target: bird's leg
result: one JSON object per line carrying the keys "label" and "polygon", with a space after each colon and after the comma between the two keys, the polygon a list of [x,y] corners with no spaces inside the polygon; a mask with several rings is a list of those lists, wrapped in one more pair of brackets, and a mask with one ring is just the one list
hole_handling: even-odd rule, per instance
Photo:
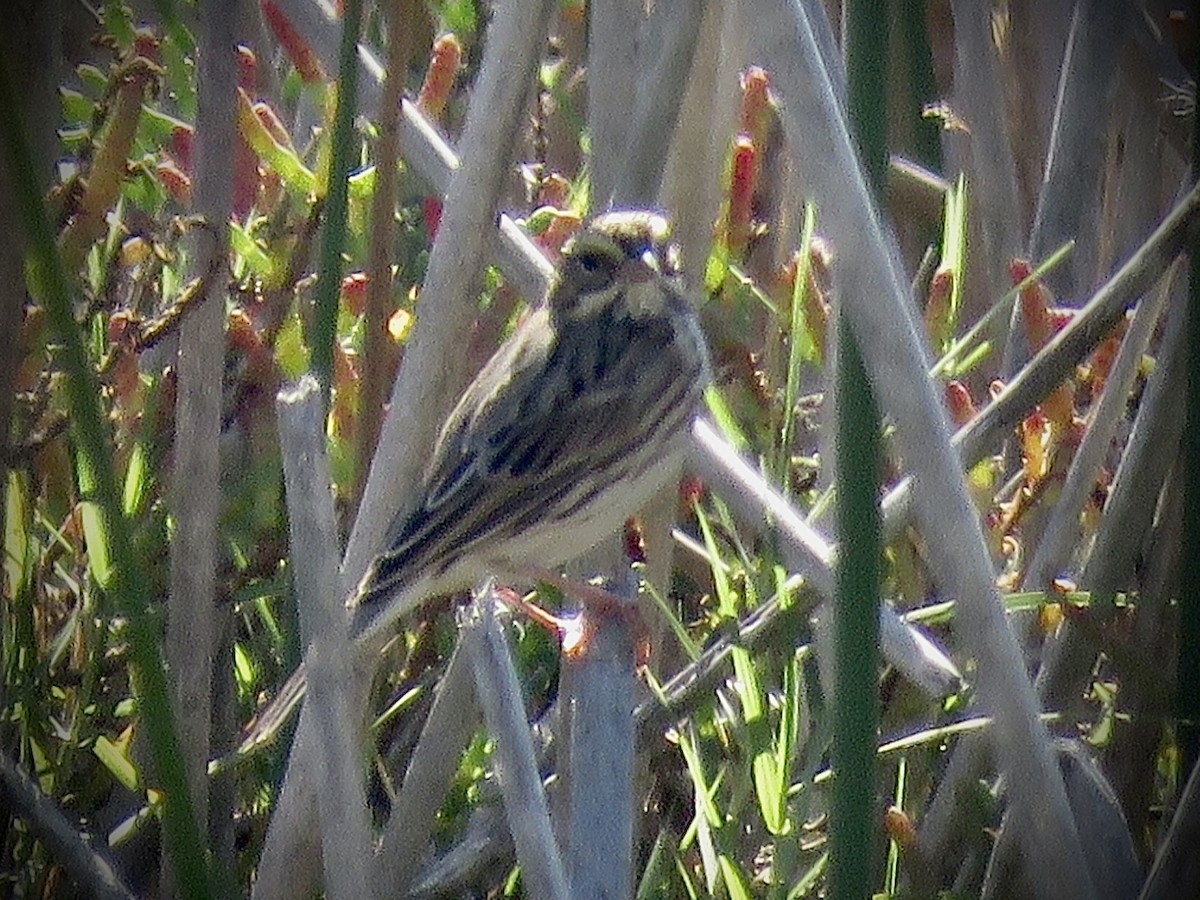
{"label": "bird's leg", "polygon": [[636,638],[638,649],[637,657],[639,668],[649,659],[648,631],[637,605],[599,586],[570,580],[552,571],[531,565],[514,566],[510,564],[506,568],[517,576],[548,584],[579,601],[584,607],[584,613],[564,616],[550,613],[510,589],[502,589],[497,592],[510,607],[521,610],[533,620],[558,634],[564,653],[569,657],[580,657],[586,653],[590,636],[607,616],[616,616],[628,622]]}

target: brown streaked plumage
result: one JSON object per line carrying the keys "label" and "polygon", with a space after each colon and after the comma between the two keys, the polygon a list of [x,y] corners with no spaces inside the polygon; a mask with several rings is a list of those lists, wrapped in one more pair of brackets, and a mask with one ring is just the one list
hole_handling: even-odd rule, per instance
{"label": "brown streaked plumage", "polygon": [[467,388],[441,431],[415,507],[396,516],[385,538],[386,549],[375,559],[351,601],[355,635],[374,632],[433,594],[468,588],[493,569],[524,562],[550,569],[578,556],[621,527],[622,523],[678,471],[687,428],[709,377],[708,353],[692,303],[681,293],[664,218],[651,212],[621,211],[600,215],[568,244],[545,305],[527,318],[498,350]]}

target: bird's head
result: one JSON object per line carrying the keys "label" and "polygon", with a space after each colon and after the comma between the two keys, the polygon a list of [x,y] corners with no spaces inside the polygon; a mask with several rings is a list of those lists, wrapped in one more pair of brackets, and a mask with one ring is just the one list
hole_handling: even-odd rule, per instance
{"label": "bird's head", "polygon": [[624,303],[623,314],[640,319],[662,314],[670,293],[662,289],[664,282],[677,276],[677,249],[669,242],[670,229],[666,219],[657,213],[639,210],[607,212],[597,217],[565,246],[558,278],[551,291],[549,302],[551,315],[559,322],[592,316],[600,308],[615,303]]}

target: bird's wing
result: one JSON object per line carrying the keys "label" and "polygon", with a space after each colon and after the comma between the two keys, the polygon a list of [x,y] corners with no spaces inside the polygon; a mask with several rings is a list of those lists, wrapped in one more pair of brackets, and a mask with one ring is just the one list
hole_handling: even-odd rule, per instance
{"label": "bird's wing", "polygon": [[[671,353],[672,331],[667,321],[636,322],[628,317],[610,316],[585,333],[555,334],[546,323],[526,322],[471,384],[442,431],[422,494],[424,501],[394,523],[389,549],[376,560],[359,596],[364,605],[402,588],[420,573],[438,573],[501,532],[518,532],[543,519],[564,518],[622,475],[622,459],[641,441],[652,437],[647,426],[674,406],[690,418],[689,385],[676,368],[652,357]],[[631,408],[631,397],[653,397],[643,409]],[[635,379],[658,378],[662,383],[648,390]],[[502,384],[496,372],[511,372]]]}

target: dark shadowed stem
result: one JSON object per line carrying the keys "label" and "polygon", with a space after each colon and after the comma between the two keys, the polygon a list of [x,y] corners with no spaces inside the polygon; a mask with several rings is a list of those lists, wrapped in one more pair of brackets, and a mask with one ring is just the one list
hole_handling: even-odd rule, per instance
{"label": "dark shadowed stem", "polygon": [[[839,310],[837,360],[837,452],[835,476],[840,542],[836,566],[834,613],[836,702],[833,707],[832,759],[836,775],[831,802],[830,896],[847,900],[871,895],[875,838],[875,755],[878,712],[878,602],[882,556],[879,488],[881,473],[880,417],[849,317]],[[887,20],[873,4],[856,0],[843,8],[846,21],[847,112],[870,187],[877,198],[881,195],[887,163],[886,67],[888,40]]]}
{"label": "dark shadowed stem", "polygon": [[[1124,17],[1135,15],[1117,0],[1096,0],[1075,4],[1070,29],[1059,70],[1058,90],[1051,137],[1028,250],[1032,259],[1070,238],[1080,241],[1075,255],[1046,278],[1065,304],[1077,305],[1079,294],[1091,287],[1089,273],[1095,268],[1097,228],[1088,224],[1088,216],[1095,216],[1099,208],[1098,192],[1105,151],[1104,139],[1118,67],[1113,62],[1115,36],[1124,34]],[[1015,304],[1003,362],[1003,375],[1011,376],[1030,356],[1022,321],[1021,306]]]}
{"label": "dark shadowed stem", "polygon": [[971,264],[980,266],[985,273],[985,284],[997,286],[1005,283],[1008,260],[1023,248],[1023,234],[1018,211],[1016,172],[1007,127],[997,48],[992,36],[992,20],[987,8],[970,0],[952,0],[954,31],[954,86],[956,111],[970,124],[970,144],[973,215],[980,221],[983,245],[972,249]]}
{"label": "dark shadowed stem", "polygon": [[346,235],[349,175],[355,148],[353,125],[356,107],[359,68],[357,56],[358,37],[361,30],[362,0],[346,0],[343,10],[336,111],[331,143],[329,178],[324,207],[325,222],[322,232],[312,332],[308,341],[311,352],[311,366],[325,390],[327,403],[332,384],[337,319],[342,275],[342,252]]}
{"label": "dark shadowed stem", "polygon": [[1179,897],[1194,896],[1200,891],[1200,875],[1195,864],[1196,847],[1200,845],[1200,768],[1193,767],[1165,838],[1160,847],[1138,900],[1172,900]]}
{"label": "dark shadowed stem", "polygon": [[149,599],[144,580],[140,580],[113,462],[111,440],[100,404],[101,391],[73,317],[73,290],[58,253],[38,186],[32,178],[36,169],[26,143],[14,89],[5,66],[0,66],[0,120],[9,124],[0,131],[0,141],[9,173],[18,173],[13,182],[33,269],[38,278],[35,293],[44,304],[50,329],[62,344],[59,360],[66,375],[66,390],[74,435],[81,459],[95,482],[94,497],[108,536],[114,576],[105,591],[115,610],[127,617],[126,632],[139,706],[160,787],[163,792],[163,826],[166,846],[175,863],[181,895],[198,900],[209,896],[204,847],[186,775],[180,743],[171,711],[159,631],[148,613]]}
{"label": "dark shadowed stem", "polygon": [[1030,257],[1036,258],[1069,238],[1080,241],[1076,254],[1046,278],[1065,304],[1076,305],[1080,294],[1090,288],[1097,250],[1095,244],[1099,230],[1088,219],[1097,215],[1108,118],[1113,108],[1112,98],[1120,67],[1113,64],[1114,40],[1129,33],[1135,13],[1117,0],[1095,0],[1075,4],[1068,38],[1059,70],[1058,92],[1044,175],[1029,244]]}
{"label": "dark shadowed stem", "polygon": [[[833,763],[837,776],[833,786],[830,861],[831,897],[852,898],[870,895],[875,834],[875,750],[877,729],[878,601],[882,554],[878,491],[880,472],[879,416],[858,349],[845,318],[839,321],[837,485],[839,528],[843,536],[836,565],[837,583],[834,611],[836,701],[833,705]],[[854,77],[851,73],[849,92],[853,107]]]}
{"label": "dark shadowed stem", "polygon": [[0,798],[9,813],[21,819],[50,853],[56,865],[60,865],[88,896],[102,900],[133,900],[134,895],[124,886],[108,861],[91,846],[92,839],[78,822],[70,821],[54,800],[43,793],[37,783],[6,756],[0,754]]}
{"label": "dark shadowed stem", "polygon": [[[1188,475],[1186,481],[1187,501],[1184,505],[1184,559],[1195,561],[1200,553],[1200,234],[1193,230],[1190,241],[1188,348],[1184,458]],[[1195,566],[1185,567],[1181,595],[1177,697],[1180,737],[1186,763],[1184,771],[1192,769],[1200,758],[1200,596],[1196,594]],[[1193,178],[1200,179],[1200,117],[1193,116]]]}
{"label": "dark shadowed stem", "polygon": [[[0,34],[0,60],[9,67],[9,77],[22,86],[20,101],[25,112],[32,158],[36,168],[27,174],[41,187],[49,183],[59,151],[55,116],[46,114],[59,101],[57,84],[63,12],[58,4],[31,3],[12,9]],[[15,174],[6,166],[0,166],[0,233],[8,236],[0,244],[0,347],[5,348],[0,354],[0,474],[8,467],[9,432],[18,368],[23,360],[18,349],[26,291],[20,205],[14,200]],[[0,535],[6,535],[7,503],[0,503]],[[26,6],[33,14],[24,13]]]}
{"label": "dark shadowed stem", "polygon": [[926,0],[899,0],[897,19],[904,45],[904,53],[912,104],[904,117],[912,123],[916,159],[921,165],[935,172],[943,172],[943,155],[941,141],[941,128],[937,121],[921,115],[925,105],[935,102],[941,97],[933,69],[934,56],[930,44]]}

